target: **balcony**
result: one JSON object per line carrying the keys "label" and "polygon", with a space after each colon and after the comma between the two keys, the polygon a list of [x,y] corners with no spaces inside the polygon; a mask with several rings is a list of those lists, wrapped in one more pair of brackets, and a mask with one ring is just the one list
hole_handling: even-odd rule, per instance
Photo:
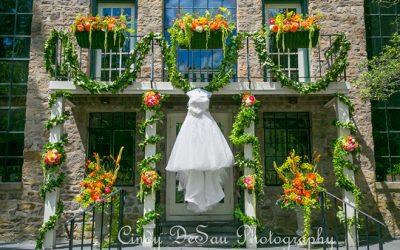
{"label": "balcony", "polygon": [[[333,34],[325,34],[320,36],[320,41],[316,48],[308,49],[293,49],[281,50],[272,48],[270,41],[266,42],[270,57],[290,79],[306,84],[321,79],[333,66],[339,52],[334,50],[328,57],[327,51],[331,50],[337,35]],[[250,90],[256,94],[264,94],[297,95],[296,91],[281,85],[270,72],[268,68],[260,64],[254,43],[251,39],[247,38],[243,41],[242,47],[238,52],[238,61],[233,66],[234,73],[230,79],[230,83],[225,87],[217,92],[217,94],[236,94],[241,91]],[[91,79],[101,81],[106,84],[118,78],[125,70],[126,62],[133,52],[138,43],[143,40],[143,36],[130,36],[123,47],[118,51],[112,51],[85,49],[75,46],[80,69],[88,75]],[[218,74],[223,54],[223,50],[199,50],[177,49],[177,67],[182,76],[190,82],[193,87],[204,87]],[[181,90],[174,88],[169,79],[161,51],[162,49],[156,41],[152,40],[149,52],[145,57],[143,63],[135,81],[120,94],[140,94],[149,89],[155,89],[170,94],[183,94]],[[65,63],[66,55],[62,40],[57,40],[53,63],[54,76],[49,85],[50,90],[68,90],[75,94],[84,94],[88,92],[74,85],[69,66]],[[346,70],[338,77],[336,82],[331,83],[326,90],[314,94],[329,95],[335,93],[348,93],[349,87]]]}

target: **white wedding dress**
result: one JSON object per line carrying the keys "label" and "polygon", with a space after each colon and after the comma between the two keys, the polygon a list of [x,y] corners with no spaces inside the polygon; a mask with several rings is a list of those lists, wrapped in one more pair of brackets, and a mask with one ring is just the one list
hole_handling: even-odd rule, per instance
{"label": "white wedding dress", "polygon": [[185,194],[185,201],[188,202],[188,209],[198,213],[204,212],[209,210],[224,198],[225,194],[222,188],[223,184],[227,178],[227,173],[226,168],[232,167],[234,163],[234,158],[231,150],[225,138],[216,122],[213,118],[209,111],[209,105],[211,93],[201,89],[195,89],[187,93],[189,99],[188,108],[188,112],[177,137],[166,168],[166,171],[177,172],[177,178],[179,181],[179,191],[183,190]]}

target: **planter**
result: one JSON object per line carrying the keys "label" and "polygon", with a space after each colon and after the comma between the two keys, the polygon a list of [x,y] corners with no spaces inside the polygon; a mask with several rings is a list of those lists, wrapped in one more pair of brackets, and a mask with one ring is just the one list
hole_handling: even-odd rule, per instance
{"label": "planter", "polygon": [[276,38],[277,34],[278,33],[271,33],[270,36],[272,40],[272,46],[273,46],[280,49],[295,48],[306,48],[315,47],[317,44],[319,40],[319,30],[315,30],[311,37],[311,43],[310,40],[310,32],[308,31],[287,32],[280,34],[278,41]]}
{"label": "planter", "polygon": [[89,37],[90,33],[86,31],[80,32],[76,31],[78,32],[75,32],[75,36],[77,40],[78,45],[82,48],[100,49],[115,50],[119,50],[124,44],[126,39],[126,35],[122,32],[117,33],[117,35],[115,39],[114,38],[114,32],[111,31],[107,33],[107,38],[106,40],[106,35],[104,31],[92,31],[91,36],[91,44]]}
{"label": "planter", "polygon": [[[223,49],[222,32],[210,32],[210,34],[207,45],[207,37],[206,32],[194,32],[192,37],[191,40],[191,44],[190,49]],[[180,47],[184,49],[189,49],[189,47],[180,44]]]}

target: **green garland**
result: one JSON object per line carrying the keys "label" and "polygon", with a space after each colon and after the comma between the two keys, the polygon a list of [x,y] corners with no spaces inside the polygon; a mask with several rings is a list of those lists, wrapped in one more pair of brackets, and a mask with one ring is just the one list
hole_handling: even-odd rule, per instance
{"label": "green garland", "polygon": [[50,94],[50,96],[48,100],[48,104],[49,112],[53,106],[56,102],[58,98],[62,97],[65,98],[69,98],[72,94],[70,93],[72,92],[59,90],[55,92]]}
{"label": "green garland", "polygon": [[157,123],[161,123],[163,122],[164,114],[160,112],[156,112],[151,118],[147,119],[140,124],[139,127],[139,133],[144,135],[146,127],[149,126],[153,125]]}
{"label": "green garland", "polygon": [[145,138],[142,142],[138,144],[138,147],[142,150],[144,150],[146,145],[152,144],[156,144],[162,141],[163,139],[164,141],[164,138],[158,135],[154,135],[146,137]]}
{"label": "green garland", "polygon": [[333,158],[333,166],[335,175],[337,179],[336,182],[336,186],[337,186],[350,192],[354,195],[356,208],[360,205],[361,196],[361,192],[360,188],[356,185],[352,179],[345,175],[343,169],[345,167],[351,170],[357,170],[357,167],[350,161],[345,157],[352,153],[348,153],[342,146],[342,141],[344,136],[337,139],[334,145]]}
{"label": "green garland", "polygon": [[351,100],[347,95],[339,93],[335,93],[335,96],[341,101],[348,106],[349,112],[350,117],[351,117],[354,111],[354,107]]}
{"label": "green garland", "polygon": [[162,157],[160,153],[155,153],[157,154],[147,157],[146,157],[139,162],[138,165],[138,169],[139,173],[141,172],[149,166],[150,164],[154,164],[160,161],[161,161]]}
{"label": "green garland", "polygon": [[257,231],[262,231],[264,227],[263,225],[258,218],[250,216],[248,216],[242,212],[240,208],[236,208],[234,212],[234,215],[236,219],[240,221],[245,225],[256,225],[257,227]]}
{"label": "green garland", "polygon": [[144,225],[145,225],[156,219],[160,218],[161,214],[154,210],[153,210],[144,214],[144,216],[139,219],[138,220],[136,223],[136,231],[138,235],[143,236],[143,234],[144,228],[143,230]]}
{"label": "green garland", "polygon": [[333,125],[340,128],[348,129],[352,135],[356,134],[356,127],[354,123],[349,121],[350,122],[345,122],[337,120],[335,120],[334,122],[333,120]]}
{"label": "green garland", "polygon": [[56,188],[61,186],[62,182],[64,181],[65,175],[62,171],[61,173],[59,173],[57,177],[50,177],[45,183],[44,182],[40,188],[40,196],[44,199],[47,192],[51,192],[55,190]]}
{"label": "green garland", "polygon": [[331,82],[335,82],[339,78],[340,74],[344,72],[348,64],[347,60],[348,52],[350,49],[350,43],[344,34],[342,33],[337,34],[337,38],[333,43],[331,48],[324,54],[327,61],[333,53],[338,53],[337,57],[331,68],[322,78],[315,82],[302,83],[291,79],[283,72],[279,65],[275,64],[272,58],[269,56],[266,42],[267,42],[267,30],[261,30],[263,31],[253,33],[249,35],[255,43],[255,47],[261,64],[268,67],[267,68],[283,86],[291,88],[302,94],[312,93],[324,90],[328,87]]}
{"label": "green garland", "polygon": [[307,244],[309,243],[309,240],[311,232],[311,213],[312,211],[310,206],[305,206],[303,207],[304,209],[304,232],[302,238],[303,238],[303,242]]}
{"label": "green garland", "polygon": [[37,237],[35,249],[42,249],[44,241],[45,234],[50,231],[54,229],[56,225],[58,220],[61,216],[63,213],[64,209],[64,205],[60,200],[57,204],[57,207],[56,212],[54,215],[50,216],[49,220],[45,223],[39,228],[39,232]]}
{"label": "green garland", "polygon": [[50,118],[46,121],[45,125],[44,125],[47,130],[51,130],[49,129],[53,128],[58,125],[63,124],[69,119],[71,114],[70,113],[69,111],[65,111],[60,115],[56,116],[52,118]]}

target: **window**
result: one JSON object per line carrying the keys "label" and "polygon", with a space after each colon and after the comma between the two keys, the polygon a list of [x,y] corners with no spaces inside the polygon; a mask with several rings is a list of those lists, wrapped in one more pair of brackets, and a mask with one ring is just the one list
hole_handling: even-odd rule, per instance
{"label": "window", "polygon": [[274,168],[273,162],[276,162],[278,166],[283,163],[291,150],[294,149],[298,154],[310,156],[310,124],[309,113],[299,113],[295,112],[291,113],[273,112],[265,112],[263,119],[264,129],[265,175],[266,175],[265,180],[267,185],[278,185],[281,183]]}
{"label": "window", "polygon": [[[125,69],[126,62],[130,55],[133,51],[135,43],[136,36],[127,32],[128,38],[123,47],[119,51],[103,50],[96,50],[96,79],[100,79],[102,81],[112,81],[116,79]],[[133,1],[129,3],[98,3],[98,12],[99,16],[120,16],[122,13],[127,16],[127,27],[133,29],[133,20],[135,20],[134,4]]]}
{"label": "window", "polygon": [[[394,176],[392,172],[394,165],[400,163],[400,93],[392,96],[388,101],[384,102],[373,101],[371,104],[372,112],[372,120],[376,167],[376,181],[394,180]],[[365,0],[366,29],[368,58],[371,58],[379,54],[384,46],[387,45],[393,33],[400,31],[400,25],[396,20],[400,15],[400,4],[384,5],[371,0]]]}
{"label": "window", "polygon": [[[194,82],[208,82],[212,80],[214,76],[219,72],[219,67],[221,64],[223,53],[222,49],[196,50],[178,49],[177,54],[177,62],[179,70],[187,80]],[[204,14],[206,10],[216,9],[219,7],[226,7],[231,13],[234,18],[236,18],[236,0],[206,0],[202,1],[192,0],[165,0],[164,36],[169,40],[169,34],[166,30],[172,26],[174,19],[177,18],[177,14],[182,13],[195,13]],[[234,67],[235,73],[236,71],[236,67]],[[236,78],[236,74],[234,74],[234,78]]]}
{"label": "window", "polygon": [[[283,71],[292,79],[297,81],[304,82],[307,80],[308,71],[306,61],[308,49],[287,49],[283,50],[275,48],[272,44],[272,41],[270,41],[269,46],[270,55],[276,64],[280,65]],[[289,3],[285,4],[281,3],[266,3],[265,18],[264,23],[269,21],[270,18],[275,16],[280,13],[291,11],[295,11],[297,13],[301,13],[301,5],[299,0],[298,3]],[[273,81],[277,81],[274,77],[266,71],[265,80],[266,82]]]}
{"label": "window", "polygon": [[116,112],[108,112],[106,113],[90,113],[89,120],[89,140],[88,155],[92,155],[93,152],[97,152],[102,156],[108,156],[109,154],[118,155],[120,147],[124,145],[124,150],[122,155],[122,159],[120,163],[120,169],[118,174],[117,185],[134,185],[135,144],[135,134],[136,130],[135,126],[136,122],[136,114],[131,112],[130,113]]}
{"label": "window", "polygon": [[26,97],[29,66],[30,41],[32,13],[32,0],[19,1],[15,0],[2,0],[0,3],[0,104],[0,176],[3,182],[12,182],[21,181],[21,169],[23,162],[25,115]]}

